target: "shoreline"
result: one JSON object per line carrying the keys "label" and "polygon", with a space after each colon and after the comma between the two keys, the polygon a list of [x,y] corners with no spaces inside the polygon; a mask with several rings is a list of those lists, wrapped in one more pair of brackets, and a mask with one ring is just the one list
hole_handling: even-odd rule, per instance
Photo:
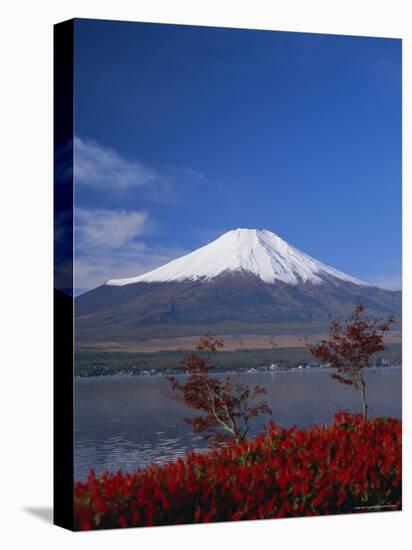
{"label": "shoreline", "polygon": [[[271,370],[239,371],[235,370],[225,371],[216,371],[213,375],[221,376],[230,375],[244,375],[246,376],[272,374],[298,374],[306,372],[320,372],[331,373],[335,371],[335,369],[331,367],[306,367],[302,368],[296,367],[290,367],[288,368],[279,368]],[[112,378],[143,378],[147,379],[166,378],[169,376],[182,377],[188,376],[188,374],[181,372],[174,372],[164,374],[160,372],[153,374],[143,374],[119,373],[117,372],[112,374],[88,375],[75,375],[75,381],[85,379],[92,380],[96,380]],[[366,372],[374,373],[378,371],[382,371],[398,369],[402,369],[402,364],[392,364],[394,365],[382,366],[373,366],[366,369]]]}

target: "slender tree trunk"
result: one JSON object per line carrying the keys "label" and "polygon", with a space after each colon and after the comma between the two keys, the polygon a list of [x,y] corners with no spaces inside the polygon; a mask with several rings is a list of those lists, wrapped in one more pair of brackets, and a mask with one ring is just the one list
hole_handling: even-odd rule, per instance
{"label": "slender tree trunk", "polygon": [[362,400],[363,415],[365,420],[367,420],[368,410],[368,406],[366,398],[366,384],[362,375],[361,380],[361,387],[360,389]]}

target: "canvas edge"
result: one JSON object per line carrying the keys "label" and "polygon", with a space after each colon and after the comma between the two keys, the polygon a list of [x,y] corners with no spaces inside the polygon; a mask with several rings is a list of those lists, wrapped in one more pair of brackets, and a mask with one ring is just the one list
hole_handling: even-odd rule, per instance
{"label": "canvas edge", "polygon": [[53,29],[54,41],[53,79],[54,85],[54,308],[53,329],[54,333],[53,368],[54,413],[53,420],[53,524],[74,531],[74,458],[73,445],[74,441],[73,334],[73,308],[74,304],[73,271],[73,184],[74,86],[74,21],[70,20],[54,25]]}

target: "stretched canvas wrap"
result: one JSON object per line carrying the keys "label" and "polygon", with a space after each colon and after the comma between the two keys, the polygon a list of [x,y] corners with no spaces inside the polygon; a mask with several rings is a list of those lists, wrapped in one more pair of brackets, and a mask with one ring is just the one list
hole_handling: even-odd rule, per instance
{"label": "stretched canvas wrap", "polygon": [[55,25],[55,524],[74,530],[102,529],[401,510],[401,40],[397,39],[143,23],[76,19]]}

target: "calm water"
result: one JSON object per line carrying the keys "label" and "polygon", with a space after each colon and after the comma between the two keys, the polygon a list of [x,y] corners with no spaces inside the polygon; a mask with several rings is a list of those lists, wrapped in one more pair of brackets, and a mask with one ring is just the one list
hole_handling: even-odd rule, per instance
{"label": "calm water", "polygon": [[[184,453],[186,449],[203,449],[205,445],[201,436],[192,434],[190,427],[182,420],[186,416],[191,416],[191,412],[173,398],[166,378],[159,376],[149,377],[110,377],[77,379],[75,389],[75,479],[84,479],[89,469],[94,468],[98,474],[105,469],[116,470],[132,470],[151,461],[162,462],[175,458]],[[328,372],[314,370],[238,375],[243,383],[267,387],[266,399],[273,411],[272,420],[286,427],[293,425],[306,426],[325,421],[330,421],[336,411],[343,409],[360,412],[360,401],[358,392],[331,379]],[[370,416],[384,415],[401,418],[401,368],[395,368],[375,369],[367,373],[367,387]],[[261,431],[269,416],[262,416],[253,423],[252,435]]]}

